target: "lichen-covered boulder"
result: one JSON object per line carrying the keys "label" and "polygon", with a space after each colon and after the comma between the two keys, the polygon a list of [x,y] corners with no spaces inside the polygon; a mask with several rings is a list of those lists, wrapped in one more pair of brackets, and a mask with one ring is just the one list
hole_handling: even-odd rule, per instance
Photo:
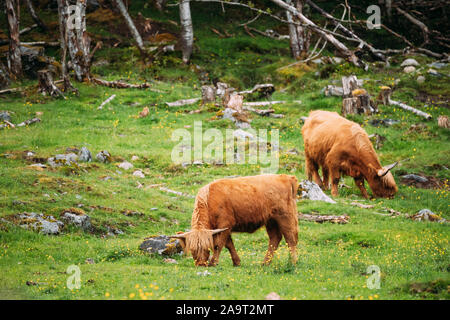
{"label": "lichen-covered boulder", "polygon": [[55,235],[59,234],[64,226],[64,223],[54,218],[53,216],[40,213],[31,212],[31,213],[24,212],[18,215],[18,222],[19,226],[28,229],[40,232],[41,233],[49,235]]}
{"label": "lichen-covered boulder", "polygon": [[336,203],[336,202],[326,195],[316,183],[306,180],[302,180],[299,184],[299,192],[301,192],[301,198],[306,199],[317,201],[324,201],[330,203]]}
{"label": "lichen-covered boulder", "polygon": [[178,239],[171,238],[165,235],[156,236],[147,238],[144,241],[139,247],[139,249],[145,252],[150,253],[156,253],[160,255],[171,255],[183,252],[182,251],[182,247]]}

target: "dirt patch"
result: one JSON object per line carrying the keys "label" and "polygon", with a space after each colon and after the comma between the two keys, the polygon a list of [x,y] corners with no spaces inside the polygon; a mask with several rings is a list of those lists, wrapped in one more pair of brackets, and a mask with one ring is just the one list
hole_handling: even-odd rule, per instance
{"label": "dirt patch", "polygon": [[[441,189],[449,187],[446,183],[446,178],[445,180],[441,180],[435,177],[422,174],[418,175],[405,175],[400,178],[400,183],[404,185],[411,186],[413,186],[417,188],[428,189]],[[414,178],[414,176],[418,177],[420,178]]]}
{"label": "dirt patch", "polygon": [[414,98],[424,103],[425,104],[437,106],[439,107],[450,108],[450,96],[446,95],[431,95],[423,91],[419,91],[418,95]]}
{"label": "dirt patch", "polygon": [[421,283],[412,283],[408,285],[408,291],[412,294],[417,294],[425,297],[425,296],[429,295],[448,294],[450,293],[450,283],[448,280],[438,279],[433,281]]}

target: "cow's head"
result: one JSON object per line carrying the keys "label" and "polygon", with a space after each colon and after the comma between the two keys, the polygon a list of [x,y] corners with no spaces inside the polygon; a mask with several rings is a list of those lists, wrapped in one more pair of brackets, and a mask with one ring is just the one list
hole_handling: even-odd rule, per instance
{"label": "cow's head", "polygon": [[373,194],[377,197],[382,197],[389,198],[393,197],[398,190],[398,188],[396,184],[393,176],[390,170],[394,168],[398,163],[398,162],[393,163],[393,164],[377,169],[370,165],[371,169],[367,178],[369,184],[372,190]]}
{"label": "cow's head", "polygon": [[172,236],[170,238],[176,238],[180,240],[181,245],[186,253],[191,253],[193,257],[196,266],[207,266],[210,254],[210,251],[214,249],[214,244],[213,235],[217,234],[228,229],[227,227],[223,229],[216,229],[212,230],[206,229],[194,229],[190,231]]}

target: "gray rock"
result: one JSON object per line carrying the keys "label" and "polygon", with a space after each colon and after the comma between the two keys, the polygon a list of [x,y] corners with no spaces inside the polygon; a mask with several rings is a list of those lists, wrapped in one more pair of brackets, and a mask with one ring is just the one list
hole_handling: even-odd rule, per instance
{"label": "gray rock", "polygon": [[402,179],[414,180],[421,183],[425,183],[428,182],[428,179],[424,177],[414,174],[409,174],[401,176]]}
{"label": "gray rock", "polygon": [[133,172],[133,176],[135,176],[141,178],[145,178],[145,177],[144,173],[140,170],[137,170]]}
{"label": "gray rock", "polygon": [[416,71],[416,68],[413,66],[406,66],[403,70],[404,73],[411,73]]}
{"label": "gray rock", "polygon": [[162,236],[158,236],[147,238],[144,241],[139,247],[139,249],[145,252],[150,253],[157,253],[161,255],[169,255],[178,254],[182,252],[182,248],[180,243],[178,239],[172,238],[165,235],[160,235]]}
{"label": "gray rock", "polygon": [[78,154],[78,160],[82,162],[90,162],[92,161],[92,157],[91,153],[86,147],[82,147],[79,153]]}
{"label": "gray rock", "polygon": [[104,163],[108,163],[111,162],[111,156],[109,152],[105,150],[101,150],[96,156],[96,159],[100,162]]}
{"label": "gray rock", "polygon": [[421,75],[417,77],[416,81],[420,84],[424,83],[426,80],[427,79],[423,76]]}
{"label": "gray rock", "polygon": [[11,119],[10,114],[6,111],[0,111],[0,120],[5,121],[9,121],[10,123]]}
{"label": "gray rock", "polygon": [[401,67],[402,67],[412,66],[417,67],[421,65],[414,59],[410,58],[405,60],[404,60],[401,65]]}
{"label": "gray rock", "polygon": [[82,214],[69,211],[67,211],[62,213],[61,218],[66,223],[75,225],[75,226],[79,227],[85,231],[90,231],[92,228],[91,220],[89,216],[85,214]]}
{"label": "gray rock", "polygon": [[449,64],[448,63],[438,62],[434,62],[427,65],[428,66],[432,68],[440,69],[445,67]]}
{"label": "gray rock", "polygon": [[316,183],[306,180],[302,180],[299,184],[299,190],[301,194],[302,199],[307,199],[317,201],[322,201],[335,204],[336,202],[326,195]]}
{"label": "gray rock", "polygon": [[133,168],[133,164],[131,164],[131,163],[127,161],[124,161],[118,165],[118,167],[125,170],[129,170],[129,169]]}
{"label": "gray rock", "polygon": [[66,165],[70,165],[77,162],[78,157],[77,155],[73,153],[68,153],[70,154],[58,154],[53,157],[47,159],[48,164],[52,167],[58,167]]}
{"label": "gray rock", "polygon": [[60,221],[49,215],[45,215],[41,213],[35,213],[33,212],[29,213],[26,212],[18,215],[20,219],[19,226],[24,228],[33,230],[48,235],[55,235],[59,234],[64,226],[64,223]]}

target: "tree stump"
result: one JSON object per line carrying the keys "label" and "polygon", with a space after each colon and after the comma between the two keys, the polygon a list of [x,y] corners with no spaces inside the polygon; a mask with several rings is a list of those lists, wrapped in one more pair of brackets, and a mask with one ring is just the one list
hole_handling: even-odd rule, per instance
{"label": "tree stump", "polygon": [[354,75],[347,77],[342,77],[343,92],[343,96],[344,98],[348,98],[352,96],[352,91],[353,91],[359,88],[357,81],[357,77]]}
{"label": "tree stump", "polygon": [[216,95],[216,91],[214,87],[205,85],[201,87],[202,93],[202,104],[213,103],[215,102]]}
{"label": "tree stump", "polygon": [[438,123],[439,127],[445,128],[449,129],[450,128],[450,124],[448,116],[443,116],[443,115],[438,117]]}
{"label": "tree stump", "polygon": [[226,104],[225,103],[225,108],[230,108],[235,110],[239,113],[242,113],[243,111],[243,96],[236,93],[234,93],[230,95],[228,100]]}
{"label": "tree stump", "polygon": [[44,95],[49,94],[47,95],[54,96],[60,96],[64,97],[64,96],[60,89],[54,84],[52,76],[49,70],[45,69],[43,70],[39,70],[38,73],[38,79],[39,83],[38,92],[42,93]]}

